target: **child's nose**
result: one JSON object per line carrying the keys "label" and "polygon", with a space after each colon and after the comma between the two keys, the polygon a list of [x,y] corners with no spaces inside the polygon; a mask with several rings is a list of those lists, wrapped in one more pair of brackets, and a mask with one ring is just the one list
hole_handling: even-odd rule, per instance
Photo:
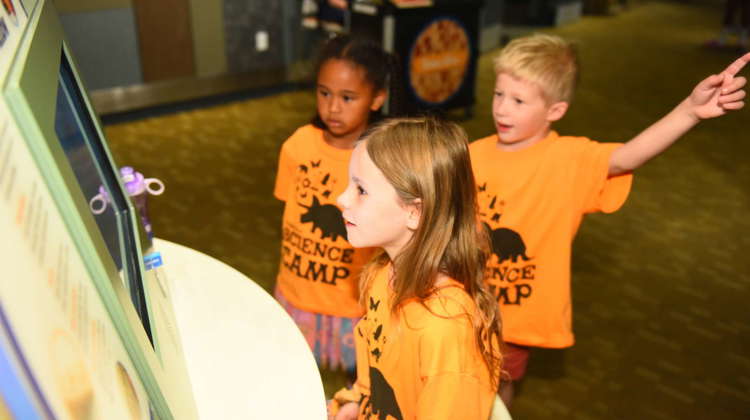
{"label": "child's nose", "polygon": [[495,100],[495,104],[494,108],[496,113],[501,114],[505,112],[507,103],[504,98],[500,98]]}
{"label": "child's nose", "polygon": [[329,104],[329,111],[335,113],[335,112],[339,112],[341,108],[340,103],[340,101],[336,98],[332,98],[332,99]]}
{"label": "child's nose", "polygon": [[339,195],[337,199],[337,203],[340,208],[344,209],[348,207],[348,193],[350,189],[348,185],[347,187],[343,193]]}

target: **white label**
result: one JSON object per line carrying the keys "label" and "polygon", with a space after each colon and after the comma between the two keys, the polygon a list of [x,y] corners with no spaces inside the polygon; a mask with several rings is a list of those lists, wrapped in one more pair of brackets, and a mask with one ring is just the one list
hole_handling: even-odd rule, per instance
{"label": "white label", "polygon": [[267,31],[258,31],[255,35],[255,42],[257,51],[266,51],[269,47],[269,37]]}

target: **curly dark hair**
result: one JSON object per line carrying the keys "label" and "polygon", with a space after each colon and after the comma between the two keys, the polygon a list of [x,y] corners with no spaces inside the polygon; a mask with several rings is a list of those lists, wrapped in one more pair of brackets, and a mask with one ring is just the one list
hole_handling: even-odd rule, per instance
{"label": "curly dark hair", "polygon": [[[363,69],[367,81],[372,84],[375,91],[385,91],[389,94],[385,113],[382,111],[372,112],[369,122],[374,123],[386,116],[402,116],[406,114],[405,94],[403,84],[403,77],[399,60],[396,55],[385,51],[379,44],[365,37],[358,37],[345,34],[339,34],[329,39],[322,47],[319,54],[315,73],[318,74],[323,64],[332,59],[346,60]],[[325,124],[317,113],[311,123],[318,128],[325,129]]]}

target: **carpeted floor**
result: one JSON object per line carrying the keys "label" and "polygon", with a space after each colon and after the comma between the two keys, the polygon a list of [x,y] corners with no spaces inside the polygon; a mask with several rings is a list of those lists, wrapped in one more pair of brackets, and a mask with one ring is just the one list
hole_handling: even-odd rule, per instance
{"label": "carpeted floor", "polygon": [[[612,215],[589,215],[580,232],[574,248],[574,322],[578,343],[569,350],[534,350],[526,379],[511,411],[519,419],[750,419],[750,316],[745,302],[750,298],[750,161],[750,108],[700,125],[667,152],[638,171],[630,199],[623,209]],[[230,264],[271,291],[277,266],[281,205],[271,196],[279,144],[313,115],[314,97],[311,91],[296,91],[107,126],[105,132],[118,165],[133,165],[147,176],[161,178],[167,186],[165,195],[149,199],[152,222],[157,236],[198,249]],[[583,70],[580,87],[571,110],[557,128],[562,134],[586,135],[603,141],[628,140],[679,102],[705,75],[722,70],[738,53],[703,49],[699,46],[718,32],[721,9],[700,2],[636,2],[614,17],[588,17],[562,28],[545,29],[578,41]],[[475,117],[462,123],[473,139],[491,133],[490,105],[492,86],[491,52],[480,57]],[[322,372],[328,394],[343,383],[341,374]]]}

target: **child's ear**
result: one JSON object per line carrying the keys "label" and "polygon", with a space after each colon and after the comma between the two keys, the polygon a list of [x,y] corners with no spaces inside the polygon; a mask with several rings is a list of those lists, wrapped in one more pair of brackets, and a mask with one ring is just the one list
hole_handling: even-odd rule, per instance
{"label": "child's ear", "polygon": [[561,101],[552,104],[547,111],[547,122],[554,122],[560,120],[566,113],[569,106],[568,102]]}
{"label": "child's ear", "polygon": [[417,198],[411,203],[407,205],[407,209],[409,212],[407,219],[407,228],[415,232],[419,226],[419,224],[421,217],[421,199]]}
{"label": "child's ear", "polygon": [[387,94],[385,90],[380,90],[373,99],[373,101],[371,107],[370,106],[371,111],[376,111],[380,109],[384,103],[387,97]]}

